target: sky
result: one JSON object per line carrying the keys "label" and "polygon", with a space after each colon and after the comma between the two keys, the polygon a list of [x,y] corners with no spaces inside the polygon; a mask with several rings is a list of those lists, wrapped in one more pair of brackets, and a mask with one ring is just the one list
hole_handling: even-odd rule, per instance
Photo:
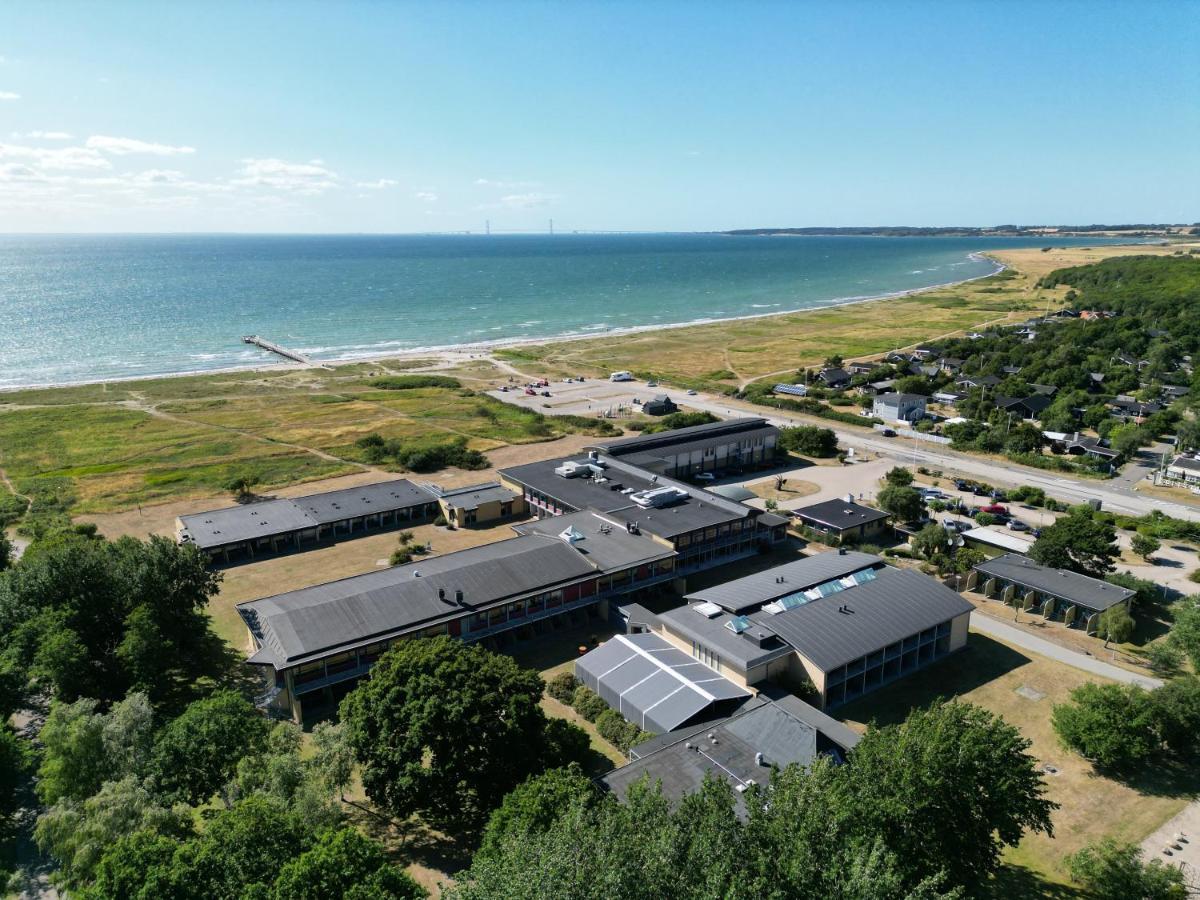
{"label": "sky", "polygon": [[441,2],[61,2],[5,3],[0,29],[0,232],[405,232],[512,231],[578,230],[693,231],[785,226],[1068,224],[1200,221],[1200,2],[904,2]]}

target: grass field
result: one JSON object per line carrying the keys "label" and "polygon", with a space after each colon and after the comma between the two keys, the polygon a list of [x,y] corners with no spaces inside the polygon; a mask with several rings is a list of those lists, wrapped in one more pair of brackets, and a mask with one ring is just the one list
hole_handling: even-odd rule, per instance
{"label": "grass field", "polygon": [[550,440],[568,432],[595,430],[597,423],[552,419],[493,400],[472,390],[496,384],[504,374],[484,360],[454,371],[463,388],[438,387],[383,391],[373,384],[369,373],[387,371],[385,365],[353,365],[331,370],[283,370],[198,376],[0,394],[0,468],[24,494],[53,495],[72,513],[105,512],[179,499],[220,494],[232,477],[245,474],[267,488],[369,469],[356,440],[372,432],[407,443],[437,443],[461,437],[476,450]]}
{"label": "grass field", "polygon": [[[1053,815],[1054,838],[1031,834],[1005,856],[1007,866],[996,886],[996,896],[1015,897],[1073,896],[1063,857],[1088,843],[1105,836],[1137,843],[1184,807],[1200,787],[1200,773],[1169,767],[1149,774],[1139,783],[1124,783],[1099,775],[1080,757],[1060,747],[1052,730],[1050,715],[1053,704],[1064,702],[1073,688],[1095,677],[1068,666],[1021,650],[974,632],[965,651],[840,709],[838,714],[852,724],[901,722],[911,708],[926,706],[938,698],[955,698],[983,706],[1017,727],[1032,743],[1031,753],[1042,763],[1054,765],[1059,774],[1045,776],[1049,798],[1062,805]],[[1023,686],[1043,696],[1033,701],[1015,691]]]}

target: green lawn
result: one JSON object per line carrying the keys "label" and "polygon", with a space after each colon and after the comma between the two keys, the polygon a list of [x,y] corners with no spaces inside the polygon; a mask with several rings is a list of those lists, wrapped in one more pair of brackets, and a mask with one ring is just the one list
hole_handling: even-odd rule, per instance
{"label": "green lawn", "polygon": [[[966,650],[837,710],[837,714],[851,724],[901,722],[912,708],[927,706],[938,698],[954,698],[984,706],[1014,725],[1033,743],[1030,752],[1040,761],[1055,766],[1059,774],[1045,777],[1049,797],[1062,805],[1053,815],[1054,836],[1030,835],[1005,855],[1006,867],[994,888],[996,897],[1074,896],[1063,857],[1090,842],[1106,836],[1137,843],[1182,809],[1200,788],[1200,773],[1185,767],[1163,767],[1138,783],[1125,783],[1097,774],[1086,761],[1060,746],[1049,722],[1052,705],[1065,701],[1073,688],[1096,678],[1072,667],[1029,653],[974,632]],[[1043,696],[1034,701],[1015,692],[1023,686]]]}

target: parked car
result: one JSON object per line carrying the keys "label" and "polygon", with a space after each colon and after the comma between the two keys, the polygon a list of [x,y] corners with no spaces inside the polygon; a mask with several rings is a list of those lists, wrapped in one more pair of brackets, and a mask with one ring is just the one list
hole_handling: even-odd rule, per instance
{"label": "parked car", "polygon": [[946,495],[941,491],[935,488],[925,488],[920,490],[921,495],[925,500],[934,499],[946,499]]}
{"label": "parked car", "polygon": [[885,428],[880,431],[881,436],[890,438],[892,437],[896,437],[897,434],[895,430],[890,428]]}
{"label": "parked car", "polygon": [[693,389],[688,389],[685,393],[689,396],[693,396],[697,395],[697,391]]}
{"label": "parked car", "polygon": [[715,477],[712,473],[706,472],[702,472],[694,475],[694,480],[698,482],[711,482],[715,481]]}
{"label": "parked car", "polygon": [[1006,493],[1001,490],[995,489],[991,492],[991,496],[994,501],[998,503],[1004,502],[1008,499]]}
{"label": "parked car", "polygon": [[658,382],[653,380],[647,382],[647,387],[652,387],[650,388],[656,387],[658,386]]}
{"label": "parked car", "polygon": [[1007,517],[1009,514],[1009,510],[1005,507],[999,504],[989,504],[981,508],[981,511],[996,516],[1003,516]]}
{"label": "parked car", "polygon": [[524,391],[525,395],[536,396],[537,392],[533,388],[527,387]]}
{"label": "parked car", "polygon": [[943,527],[950,531],[961,533],[972,529],[971,524],[962,522],[951,518],[945,518],[942,522]]}
{"label": "parked car", "polygon": [[545,390],[541,392],[541,396],[548,398],[551,397],[551,393],[547,390]]}
{"label": "parked car", "polygon": [[964,479],[954,479],[953,483],[956,489],[960,491],[966,491],[970,490],[970,483]]}
{"label": "parked car", "polygon": [[1010,519],[1007,523],[1007,527],[1011,530],[1019,532],[1025,532],[1030,530],[1030,526],[1021,520],[1015,519]]}

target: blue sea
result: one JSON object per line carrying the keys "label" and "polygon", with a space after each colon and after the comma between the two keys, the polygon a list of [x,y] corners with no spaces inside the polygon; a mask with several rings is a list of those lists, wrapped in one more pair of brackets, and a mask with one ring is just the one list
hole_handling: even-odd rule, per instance
{"label": "blue sea", "polygon": [[987,275],[996,266],[975,254],[986,249],[1036,246],[1099,245],[1104,239],[730,236],[715,234],[632,234],[628,235],[422,236],[100,236],[0,236],[0,389],[243,367],[279,362],[278,357],[241,343],[242,335],[255,333],[319,360],[351,359],[437,348],[569,335],[582,336],[812,308]]}

